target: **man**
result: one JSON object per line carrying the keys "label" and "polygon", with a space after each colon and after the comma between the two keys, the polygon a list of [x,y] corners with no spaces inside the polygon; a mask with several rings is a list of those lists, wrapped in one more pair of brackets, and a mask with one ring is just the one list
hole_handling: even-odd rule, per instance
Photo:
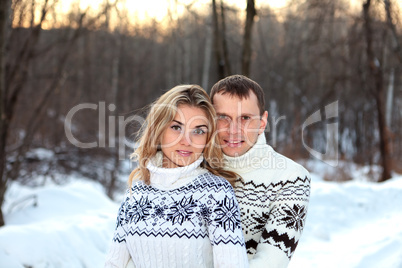
{"label": "man", "polygon": [[218,116],[218,133],[220,145],[225,155],[226,164],[228,169],[237,173],[242,177],[236,182],[235,191],[240,206],[243,231],[246,244],[250,267],[286,267],[290,260],[295,250],[304,227],[310,192],[310,176],[307,170],[300,165],[273,150],[266,142],[264,130],[267,124],[268,113],[265,109],[264,93],[261,87],[254,81],[244,76],[238,75],[233,75],[220,80],[212,87],[210,95]]}

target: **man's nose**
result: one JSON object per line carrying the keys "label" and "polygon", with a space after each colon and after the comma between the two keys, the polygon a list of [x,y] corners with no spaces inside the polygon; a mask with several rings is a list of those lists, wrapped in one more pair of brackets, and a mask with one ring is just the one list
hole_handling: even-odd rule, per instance
{"label": "man's nose", "polygon": [[238,123],[238,120],[232,120],[230,123],[229,130],[231,134],[235,134],[239,132],[240,132],[241,125],[239,121]]}

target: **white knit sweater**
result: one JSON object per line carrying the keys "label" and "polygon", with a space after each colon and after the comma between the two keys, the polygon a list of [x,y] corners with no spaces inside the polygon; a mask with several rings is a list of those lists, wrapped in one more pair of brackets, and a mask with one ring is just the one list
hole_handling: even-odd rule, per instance
{"label": "white knit sweater", "polygon": [[227,168],[238,173],[243,178],[236,182],[235,190],[241,213],[242,226],[249,260],[250,267],[260,267],[269,268],[286,267],[295,250],[304,227],[310,193],[310,176],[307,170],[288,158],[276,152],[266,142],[264,133],[259,136],[256,144],[245,154],[239,157],[225,157]]}
{"label": "white knit sweater", "polygon": [[130,259],[136,268],[148,267],[157,268],[170,267],[249,267],[241,227],[239,210],[233,189],[225,179],[214,175],[199,166],[202,161],[202,157],[189,166],[167,169],[159,167],[162,157],[160,153],[148,165],[151,175],[151,184],[147,185],[140,181],[134,182],[119,210],[117,220],[117,226],[106,262],[105,267],[125,267]]}

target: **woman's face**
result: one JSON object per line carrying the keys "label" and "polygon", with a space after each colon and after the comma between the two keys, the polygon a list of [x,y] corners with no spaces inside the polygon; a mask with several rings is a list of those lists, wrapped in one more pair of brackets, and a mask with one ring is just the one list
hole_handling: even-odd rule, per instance
{"label": "woman's face", "polygon": [[175,116],[162,135],[161,142],[161,147],[163,154],[163,167],[168,168],[172,168],[190,165],[190,164],[194,162],[199,158],[203,151],[207,142],[208,130],[208,120],[205,112],[199,108],[186,105],[179,105]]}

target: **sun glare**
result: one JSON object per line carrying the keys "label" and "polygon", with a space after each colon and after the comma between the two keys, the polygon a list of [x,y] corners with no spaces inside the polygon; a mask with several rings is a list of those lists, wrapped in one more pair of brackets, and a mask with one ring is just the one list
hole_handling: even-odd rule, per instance
{"label": "sun glare", "polygon": [[169,5],[169,1],[128,1],[125,5],[127,9],[128,12],[134,14],[134,15],[139,21],[143,21],[148,19],[151,18],[155,19],[159,21],[163,19],[168,13]]}
{"label": "sun glare", "polygon": [[[126,7],[128,14],[137,20],[142,22],[150,19],[154,19],[158,21],[161,21],[168,16],[170,11],[170,15],[179,15],[185,11],[185,6],[192,5],[192,8],[198,10],[207,8],[212,1],[210,0],[162,0],[140,1],[127,0],[119,2],[120,7]],[[260,1],[256,0],[256,5],[257,9],[261,4],[267,4],[273,8],[281,8],[285,6],[287,1],[285,0],[271,0],[267,3],[264,1]],[[88,6],[95,9],[104,1],[102,0],[80,0],[79,5],[82,10],[86,9]],[[76,3],[76,0],[61,0],[61,10],[66,13],[71,9],[72,3]],[[226,2],[238,7],[240,10],[245,10],[247,4],[247,0],[233,0]]]}

